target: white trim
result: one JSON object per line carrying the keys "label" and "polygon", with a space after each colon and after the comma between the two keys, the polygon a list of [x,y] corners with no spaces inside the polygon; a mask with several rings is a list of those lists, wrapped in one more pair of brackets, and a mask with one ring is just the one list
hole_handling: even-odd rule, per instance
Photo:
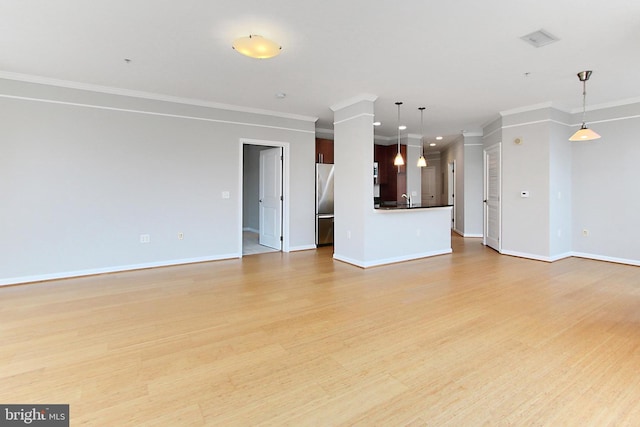
{"label": "white trim", "polygon": [[360,102],[364,101],[375,102],[379,96],[371,94],[363,93],[364,94],[357,95],[351,98],[338,102],[334,104],[329,107],[334,112],[345,108]]}
{"label": "white trim", "polygon": [[601,255],[592,254],[577,252],[572,252],[571,256],[599,261],[609,262],[621,264],[625,264],[635,266],[640,266],[640,260],[636,260],[605,256]]}
{"label": "white trim", "polygon": [[453,228],[452,231],[454,231],[454,232],[462,237],[464,237],[464,233],[456,228]]}
{"label": "white trim", "polygon": [[333,123],[334,125],[343,123],[357,118],[364,117],[374,117],[374,114],[368,113],[361,113],[356,115],[355,115],[341,120]]}
{"label": "white trim", "polygon": [[112,273],[145,269],[164,267],[189,264],[240,258],[242,254],[233,253],[221,255],[163,261],[156,262],[117,266],[102,268],[63,272],[31,276],[26,276],[0,279],[0,286],[14,285],[28,283],[64,279],[78,277]]}
{"label": "white trim", "polygon": [[259,230],[256,229],[251,227],[243,227],[242,231],[247,231],[257,233],[259,233]]}
{"label": "white trim", "polygon": [[566,112],[570,112],[556,106],[551,102],[544,102],[542,103],[519,107],[499,112],[502,117],[521,113],[526,112],[538,110],[546,108],[554,108]]}
{"label": "white trim", "polygon": [[[506,129],[513,128],[530,125],[544,123],[554,123],[565,126],[570,127],[575,127],[580,126],[583,122],[575,123],[571,124],[551,119],[542,119],[542,120],[506,125],[502,126],[501,129]],[[596,124],[623,120],[640,118],[640,115],[633,115],[631,116],[618,117],[614,118],[597,120],[589,120],[588,123],[591,124]]]}
{"label": "white trim", "polygon": [[481,130],[477,131],[463,131],[462,134],[465,137],[482,137],[483,135],[483,131]]}
{"label": "white trim", "polygon": [[313,250],[317,249],[317,246],[315,245],[303,245],[299,246],[291,247],[289,249],[290,252],[301,251],[309,250]]}
{"label": "white trim", "polygon": [[[640,97],[635,97],[633,98],[629,98],[621,100],[604,103],[592,105],[586,107],[586,111],[592,111],[605,109],[640,103]],[[582,107],[577,107],[569,111],[572,114],[582,113]]]}
{"label": "white trim", "polygon": [[90,84],[56,79],[39,76],[0,71],[0,78],[10,80],[19,81],[87,91],[131,97],[197,106],[242,112],[256,114],[265,115],[311,122],[316,122],[318,117],[307,116],[246,107],[235,105],[193,99],[127,89]]}
{"label": "white trim", "polygon": [[463,146],[483,146],[485,145],[481,143],[479,144],[473,143],[475,144],[463,144]]}
{"label": "white trim", "polygon": [[506,255],[522,258],[530,259],[540,261],[548,262],[552,262],[553,260],[551,257],[534,254],[525,253],[516,251],[512,251],[503,249],[500,252],[501,254]]}
{"label": "white trim", "polygon": [[72,102],[54,100],[19,96],[0,94],[0,98],[17,99],[38,102],[66,105],[105,110],[126,112],[150,115],[185,119],[211,122],[231,124],[254,127],[258,127],[307,133],[315,134],[315,130],[312,131],[285,127],[235,121],[216,119],[203,117],[180,115],[174,114],[123,108]]}
{"label": "white trim", "polygon": [[[640,118],[640,115],[633,115],[631,116],[626,116],[614,118],[598,120],[591,120],[587,121],[587,123],[592,124],[597,124],[601,123],[612,122],[622,120],[633,119]],[[581,122],[571,126],[579,126],[583,123]]]}
{"label": "white trim", "polygon": [[[577,126],[577,124],[572,124],[566,123],[551,119],[541,119],[543,120],[539,120],[528,122],[520,123],[508,125],[504,125],[503,124],[502,129],[506,129],[524,126],[543,123],[547,123],[549,122],[558,124],[570,127],[575,126]],[[594,123],[590,121],[589,123]]]}
{"label": "white trim", "polygon": [[501,127],[499,127],[495,129],[487,134],[482,136],[482,139],[485,139],[497,132],[502,130],[503,128]]}
{"label": "white trim", "polygon": [[484,235],[480,233],[481,234],[475,233],[464,233],[463,232],[462,237],[467,238],[483,238],[484,236]]}
{"label": "white trim", "polygon": [[[239,176],[238,203],[239,223],[242,224],[243,208],[243,176],[244,172],[243,155],[243,147],[245,144],[250,145],[256,145],[282,148],[283,154],[283,184],[282,225],[282,234],[283,238],[281,251],[285,253],[290,252],[290,201],[290,143],[279,141],[262,140],[245,138],[240,138],[239,141]],[[239,231],[238,239],[239,237],[240,258],[242,258],[242,249],[243,245],[242,236],[242,225]]]}
{"label": "white trim", "polygon": [[452,253],[452,249],[446,249],[414,254],[371,261],[363,262],[346,257],[334,254],[333,257],[335,260],[354,265],[358,267],[365,268],[385,265],[408,261]]}
{"label": "white trim", "polygon": [[563,259],[569,258],[573,256],[571,252],[566,252],[566,253],[555,255],[550,257],[551,262],[557,261]]}

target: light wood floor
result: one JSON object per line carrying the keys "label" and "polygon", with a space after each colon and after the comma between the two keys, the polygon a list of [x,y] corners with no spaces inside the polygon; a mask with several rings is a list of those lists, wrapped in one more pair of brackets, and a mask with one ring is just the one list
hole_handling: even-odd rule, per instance
{"label": "light wood floor", "polygon": [[272,253],[225,261],[0,288],[0,403],[70,403],[72,426],[310,425],[415,426],[526,425],[574,426],[640,425],[640,268],[572,258],[550,264],[498,255],[475,239],[454,238],[454,254],[364,270],[331,260],[331,248],[294,253]]}

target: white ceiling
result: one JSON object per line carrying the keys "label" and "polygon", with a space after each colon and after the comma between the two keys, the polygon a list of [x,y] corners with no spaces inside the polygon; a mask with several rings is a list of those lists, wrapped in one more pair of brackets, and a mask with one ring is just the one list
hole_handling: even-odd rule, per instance
{"label": "white ceiling", "polygon": [[[640,1],[636,0],[454,0],[450,1],[404,0],[327,0],[312,2],[285,0],[206,1],[136,0],[0,0],[0,76],[16,73],[316,117],[318,128],[331,129],[333,114],[329,106],[364,93],[377,95],[375,118],[383,122],[376,135],[395,136],[396,110],[395,101],[403,101],[402,116],[409,133],[420,133],[419,106],[425,106],[425,134],[429,138],[447,134],[449,141],[463,130],[478,131],[501,111],[547,102],[568,110],[581,109],[581,85],[575,73],[590,68],[594,72],[587,86],[587,105],[605,104],[640,96]],[[257,60],[241,56],[230,48],[233,38],[256,33],[281,43],[282,55],[269,60]],[[519,37],[543,28],[561,40],[546,47],[533,48]],[[288,94],[284,100],[275,97],[279,91]]]}

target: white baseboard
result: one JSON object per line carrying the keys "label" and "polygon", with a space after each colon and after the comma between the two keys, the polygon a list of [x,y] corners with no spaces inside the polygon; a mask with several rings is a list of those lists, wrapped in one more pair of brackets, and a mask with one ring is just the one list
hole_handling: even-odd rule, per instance
{"label": "white baseboard", "polygon": [[289,252],[302,251],[315,249],[317,248],[315,244],[313,245],[304,245],[292,247],[289,248]]}
{"label": "white baseboard", "polygon": [[635,266],[640,266],[640,260],[625,259],[594,254],[575,252],[568,252],[550,257],[535,254],[525,253],[507,250],[502,249],[501,254],[547,262],[552,262],[571,257],[575,257],[599,261],[602,261]]}
{"label": "white baseboard", "polygon": [[228,254],[213,256],[184,259],[162,261],[158,262],[119,266],[115,266],[103,268],[63,272],[40,275],[16,277],[3,279],[0,279],[0,286],[14,285],[27,283],[38,282],[78,277],[137,270],[170,266],[223,260],[228,259],[240,258],[241,254]]}
{"label": "white baseboard", "polygon": [[243,227],[242,231],[247,231],[259,234],[259,230],[257,229],[256,229],[249,227]]}
{"label": "white baseboard", "polygon": [[466,238],[482,238],[485,236],[482,234],[478,234],[471,233],[467,234],[463,234],[462,236]]}
{"label": "white baseboard", "polygon": [[571,256],[595,260],[615,263],[624,264],[635,266],[640,266],[640,260],[636,260],[605,256],[601,255],[592,254],[577,252],[572,252]]}
{"label": "white baseboard", "polygon": [[540,261],[548,262],[552,262],[554,260],[550,257],[536,254],[525,253],[516,251],[512,251],[503,249],[500,253],[504,255],[507,255],[522,258],[530,259]]}
{"label": "white baseboard", "polygon": [[333,256],[334,259],[340,261],[354,265],[362,268],[366,268],[402,262],[407,261],[452,253],[452,248],[441,250],[396,257],[371,261],[362,261],[353,259],[335,254]]}

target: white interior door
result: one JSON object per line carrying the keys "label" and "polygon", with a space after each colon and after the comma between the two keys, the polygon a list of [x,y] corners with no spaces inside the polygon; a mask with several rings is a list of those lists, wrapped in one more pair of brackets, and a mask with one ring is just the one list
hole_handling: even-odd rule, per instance
{"label": "white interior door", "polygon": [[451,228],[455,230],[455,217],[456,213],[455,194],[455,188],[456,184],[455,175],[455,161],[451,161],[453,162],[448,163],[447,198],[447,204],[453,206],[451,213]]}
{"label": "white interior door", "polygon": [[436,184],[436,174],[435,167],[429,166],[422,168],[422,181],[421,202],[423,206],[434,206],[437,204],[436,191],[437,193]]}
{"label": "white interior door", "polygon": [[484,236],[483,243],[488,246],[500,252],[501,250],[501,207],[500,202],[501,188],[501,145],[497,144],[484,151],[484,188],[485,192],[484,209]]}
{"label": "white interior door", "polygon": [[260,151],[259,215],[259,244],[281,250],[282,238],[282,148],[271,148]]}

